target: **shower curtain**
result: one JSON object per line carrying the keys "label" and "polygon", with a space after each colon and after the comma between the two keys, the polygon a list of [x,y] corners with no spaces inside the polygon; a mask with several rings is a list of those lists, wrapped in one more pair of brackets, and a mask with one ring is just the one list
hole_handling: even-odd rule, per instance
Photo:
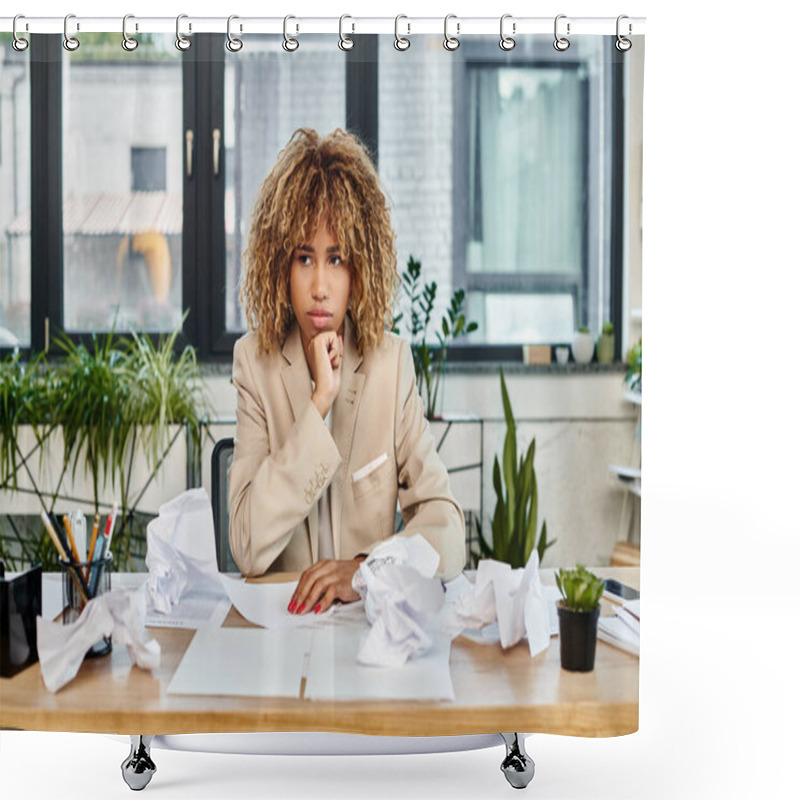
{"label": "shower curtain", "polygon": [[[341,20],[341,33],[311,34],[287,21],[284,34],[243,32],[229,19],[229,34],[178,30],[174,33],[136,33],[133,19],[124,34],[138,45],[120,47],[121,32],[79,32],[66,21],[64,35],[27,34],[31,47],[17,50],[5,33],[0,75],[5,133],[1,136],[0,349],[9,359],[15,347],[25,358],[49,349],[58,331],[88,344],[92,335],[178,332],[178,345],[193,347],[215,399],[203,453],[207,465],[191,479],[210,490],[208,461],[214,440],[235,433],[236,399],[229,386],[233,343],[248,329],[239,291],[252,214],[262,182],[295,129],[355,132],[373,157],[390,209],[398,260],[397,333],[419,348],[422,334],[414,325],[424,284],[431,285],[427,345],[449,342],[442,387],[431,409],[430,426],[450,475],[451,490],[466,515],[467,580],[474,582],[481,561],[504,559],[492,524],[498,501],[496,454],[505,480],[504,450],[510,429],[520,459],[534,440],[538,514],[533,533],[552,543],[541,555],[541,573],[582,564],[598,569],[639,557],[641,481],[641,151],[644,36],[631,36],[629,49],[614,32],[575,35],[556,20],[554,34],[516,32],[511,19],[494,34],[463,34],[455,18],[439,34],[411,32],[398,18],[394,34],[354,32]],[[638,682],[638,620],[625,619],[620,598],[607,596],[595,666],[586,681],[612,685],[620,658],[627,659],[621,695],[636,698]],[[449,670],[493,650],[537,662],[559,658],[555,601],[549,577],[540,591],[553,637],[543,651],[529,654],[525,628],[518,642],[505,650],[496,629],[470,630],[453,641]],[[478,683],[467,691],[456,681],[450,692],[429,687],[402,696],[358,694],[363,687],[347,684],[348,699],[412,704],[417,699],[482,704]],[[125,558],[144,570],[146,524],[176,492],[172,486],[151,498]],[[311,651],[334,673],[341,668],[335,626],[331,638]],[[453,302],[462,290],[460,311],[475,329],[451,342]],[[516,423],[507,426],[497,365],[503,365]],[[489,733],[480,716],[450,733]],[[509,577],[510,597],[519,587],[528,552]],[[591,337],[589,363],[577,357],[580,334]],[[337,700],[335,681],[320,688],[321,703]],[[583,735],[609,735],[600,719],[593,730],[589,715]],[[579,675],[553,672],[582,694]],[[420,278],[412,301],[410,265],[417,262]],[[603,336],[610,337],[610,359],[600,357]],[[638,700],[626,712],[636,729]],[[502,683],[500,672],[484,680]]]}

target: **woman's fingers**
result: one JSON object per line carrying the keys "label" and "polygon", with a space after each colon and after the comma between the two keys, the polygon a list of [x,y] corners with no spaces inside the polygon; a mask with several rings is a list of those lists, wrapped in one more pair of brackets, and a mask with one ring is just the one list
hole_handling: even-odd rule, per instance
{"label": "woman's fingers", "polygon": [[328,609],[335,599],[339,599],[345,602],[351,602],[359,598],[352,588],[352,578],[359,566],[360,561],[340,561],[325,560],[313,565],[302,574],[288,607],[289,613],[304,614],[314,611],[319,614]]}

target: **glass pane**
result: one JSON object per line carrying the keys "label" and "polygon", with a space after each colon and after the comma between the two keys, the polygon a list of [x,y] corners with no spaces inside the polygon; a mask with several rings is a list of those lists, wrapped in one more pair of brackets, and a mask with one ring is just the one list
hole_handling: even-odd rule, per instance
{"label": "glass pane", "polygon": [[575,312],[573,295],[567,294],[502,294],[498,293],[484,294],[475,292],[472,299],[477,316],[481,317],[486,342],[492,344],[542,344],[571,341],[575,327]]}
{"label": "glass pane", "polygon": [[11,45],[11,34],[0,34],[0,228],[4,232],[0,242],[0,347],[30,346],[31,275],[30,246],[30,104],[29,52],[16,52]]}
{"label": "glass pane", "polygon": [[345,56],[336,46],[336,40],[326,36],[305,37],[299,50],[289,56],[282,48],[282,36],[247,36],[245,48],[234,54],[227,52],[225,70],[225,129],[226,173],[225,222],[226,236],[226,329],[239,332],[246,328],[238,299],[241,255],[247,244],[251,212],[264,178],[294,130],[300,127],[312,127],[322,134],[337,128],[345,128]]}
{"label": "glass pane", "polygon": [[583,183],[581,83],[576,67],[513,67],[471,66],[468,70],[469,113],[469,169],[467,271],[509,273],[576,273],[580,272],[583,241]]}
{"label": "glass pane", "polygon": [[63,55],[63,149],[64,325],[68,331],[124,330],[169,331],[180,325],[182,313],[183,87],[181,55],[174,46],[174,36],[158,34],[139,34],[139,48],[131,53],[121,49],[119,33],[80,34],[80,49]]}

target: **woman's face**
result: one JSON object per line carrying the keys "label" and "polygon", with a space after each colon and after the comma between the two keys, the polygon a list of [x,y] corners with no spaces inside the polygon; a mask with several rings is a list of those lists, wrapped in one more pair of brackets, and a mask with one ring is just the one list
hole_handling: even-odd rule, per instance
{"label": "woman's face", "polygon": [[322,331],[333,331],[343,335],[343,325],[350,298],[351,279],[349,266],[342,261],[339,254],[339,247],[328,227],[328,217],[323,217],[317,230],[310,241],[303,243],[295,249],[290,272],[290,301],[299,326],[303,345],[306,350],[311,339]]}

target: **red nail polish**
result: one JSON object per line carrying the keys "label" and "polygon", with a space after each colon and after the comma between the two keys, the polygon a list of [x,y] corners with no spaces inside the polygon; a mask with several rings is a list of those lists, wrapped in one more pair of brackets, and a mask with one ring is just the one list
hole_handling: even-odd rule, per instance
{"label": "red nail polish", "polygon": [[305,608],[305,603],[304,603],[300,605],[301,606],[297,609],[297,613],[302,613]]}
{"label": "red nail polish", "polygon": [[288,609],[289,612],[293,614],[294,610],[296,603],[293,599],[289,604]]}
{"label": "red nail polish", "polygon": [[320,612],[321,606],[319,603],[314,609],[314,613],[317,614]]}

